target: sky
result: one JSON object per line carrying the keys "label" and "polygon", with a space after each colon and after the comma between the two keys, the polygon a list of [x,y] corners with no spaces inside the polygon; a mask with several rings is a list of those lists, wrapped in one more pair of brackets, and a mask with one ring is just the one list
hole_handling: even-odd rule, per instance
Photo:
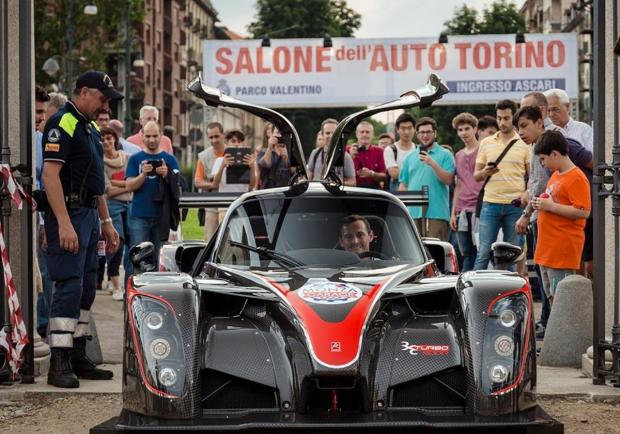
{"label": "sky", "polygon": [[[360,28],[354,35],[359,38],[412,37],[431,37],[438,36],[443,28],[443,23],[451,18],[455,9],[465,3],[469,6],[473,6],[480,12],[494,0],[351,0],[347,0],[347,5],[362,15],[362,23]],[[255,10],[255,0],[210,0],[217,12],[221,23],[241,35],[248,36],[247,25],[254,20]],[[519,8],[525,0],[519,0],[514,2]]]}

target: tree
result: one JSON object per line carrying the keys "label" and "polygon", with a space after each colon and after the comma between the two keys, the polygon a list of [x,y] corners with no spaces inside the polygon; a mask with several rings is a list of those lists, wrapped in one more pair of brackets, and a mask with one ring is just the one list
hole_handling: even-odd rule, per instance
{"label": "tree", "polygon": [[444,33],[448,35],[498,34],[514,33],[526,31],[524,18],[519,13],[514,3],[506,0],[497,0],[488,7],[484,9],[481,15],[474,7],[470,7],[464,4],[459,8],[456,8],[452,18],[444,23]]}
{"label": "tree", "polygon": [[485,8],[483,12],[483,18],[480,23],[480,34],[502,34],[522,32],[526,32],[525,19],[521,16],[514,3],[509,3],[505,0],[498,0],[491,4],[489,8]]}
{"label": "tree", "polygon": [[[327,34],[333,37],[352,37],[361,24],[361,16],[347,5],[345,0],[258,0],[256,5],[257,9],[256,19],[248,27],[249,33],[255,38],[260,38],[271,35],[275,38],[322,38]],[[317,109],[283,109],[279,111],[295,125],[307,154],[314,147],[315,139],[317,133],[323,120],[330,117],[340,120],[357,108],[319,108]]]}
{"label": "tree", "polygon": [[[126,13],[125,0],[95,0],[94,4],[98,7],[98,15],[87,15],[83,13],[84,7],[87,3],[94,3],[86,0],[34,0],[35,23],[34,27],[35,41],[35,74],[36,82],[44,86],[59,82],[66,88],[64,81],[69,55],[67,51],[68,30],[72,24],[73,51],[71,57],[73,61],[73,81],[80,72],[90,69],[105,70],[113,75],[105,65],[118,62],[113,58],[123,49],[125,40],[124,31]],[[131,0],[131,16],[132,24],[141,21],[144,15],[143,0]],[[57,77],[51,77],[42,70],[43,63],[53,56],[62,67]]]}
{"label": "tree", "polygon": [[271,34],[278,38],[312,38],[323,37],[326,33],[333,37],[352,37],[361,24],[361,15],[348,7],[345,0],[314,0],[310,1],[304,0],[257,0],[257,19],[248,25],[248,30],[255,39]]}
{"label": "tree", "polygon": [[444,33],[448,35],[462,35],[479,34],[480,32],[478,16],[477,10],[473,7],[469,7],[464,3],[461,8],[455,8],[454,15],[451,20],[444,22]]}
{"label": "tree", "polygon": [[[480,14],[474,7],[470,7],[465,4],[455,10],[452,18],[444,23],[444,34],[451,35],[497,34],[525,32],[525,21],[518,11],[514,3],[503,0],[497,0],[488,7]],[[452,119],[461,112],[469,112],[479,117],[486,114],[494,116],[494,107],[490,105],[456,105],[454,106],[431,107],[427,109],[416,109],[411,112],[416,119],[422,116],[429,116],[435,119],[438,125],[438,139],[441,144],[451,144],[456,152],[462,145],[451,125]]]}

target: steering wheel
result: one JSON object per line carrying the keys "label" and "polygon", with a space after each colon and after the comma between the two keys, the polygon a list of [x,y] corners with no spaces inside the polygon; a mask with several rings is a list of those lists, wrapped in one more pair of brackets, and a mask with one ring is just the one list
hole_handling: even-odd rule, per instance
{"label": "steering wheel", "polygon": [[361,259],[369,257],[374,258],[376,258],[384,260],[389,260],[390,258],[386,255],[380,252],[372,250],[369,250],[369,251],[358,254],[359,258]]}

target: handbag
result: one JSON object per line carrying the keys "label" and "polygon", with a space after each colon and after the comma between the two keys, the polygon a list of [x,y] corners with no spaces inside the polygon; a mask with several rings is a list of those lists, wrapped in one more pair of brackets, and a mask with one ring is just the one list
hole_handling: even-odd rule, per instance
{"label": "handbag", "polygon": [[[494,175],[490,175],[484,182],[479,192],[476,205],[475,216],[479,218],[480,216],[486,186],[490,179]],[[497,168],[502,159],[503,159],[510,149],[519,139],[513,139],[504,149],[498,157],[495,162]]]}

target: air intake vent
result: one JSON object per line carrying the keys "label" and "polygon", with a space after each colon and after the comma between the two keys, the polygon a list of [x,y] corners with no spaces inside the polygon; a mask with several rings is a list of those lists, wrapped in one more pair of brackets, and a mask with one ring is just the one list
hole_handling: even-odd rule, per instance
{"label": "air intake vent", "polygon": [[202,408],[207,409],[239,409],[278,408],[277,390],[273,388],[212,370],[205,370],[201,373],[202,395]]}
{"label": "air intake vent", "polygon": [[465,400],[467,380],[466,372],[464,368],[459,368],[434,374],[434,375],[415,380],[393,387],[390,392],[390,406],[395,407],[465,407]]}

